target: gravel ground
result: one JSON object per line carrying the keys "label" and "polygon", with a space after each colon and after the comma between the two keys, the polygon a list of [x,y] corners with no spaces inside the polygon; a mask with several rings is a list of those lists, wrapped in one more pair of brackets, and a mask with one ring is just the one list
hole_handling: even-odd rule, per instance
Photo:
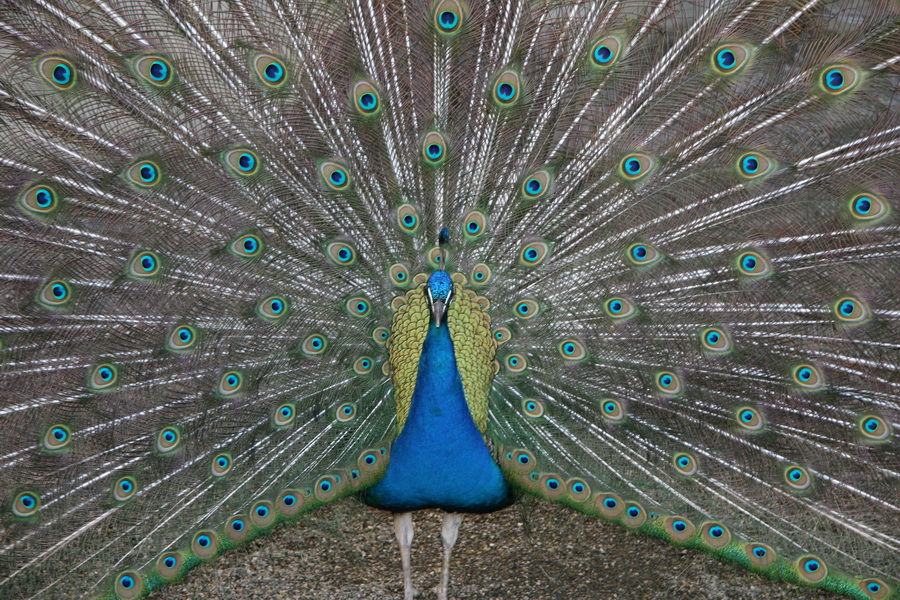
{"label": "gravel ground", "polygon": [[[553,504],[529,501],[492,514],[466,516],[451,562],[450,600],[557,600],[562,599],[653,600],[841,600],[838,596],[769,580],[710,558],[697,551],[676,548],[661,540],[649,539]],[[150,596],[155,600],[258,600],[399,600],[402,596],[399,553],[394,539],[391,515],[350,499],[318,510],[294,525],[283,527],[188,573],[184,580]],[[441,553],[440,528],[443,512],[423,510],[415,516],[416,534],[412,554],[414,582],[424,600],[436,598],[431,588],[439,582]]]}

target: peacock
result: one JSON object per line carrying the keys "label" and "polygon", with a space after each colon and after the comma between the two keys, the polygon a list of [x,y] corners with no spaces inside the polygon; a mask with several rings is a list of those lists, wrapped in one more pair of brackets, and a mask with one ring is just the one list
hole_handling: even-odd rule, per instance
{"label": "peacock", "polygon": [[900,598],[900,228],[900,4],[884,0],[4,0],[0,13],[0,598],[134,600],[184,576],[189,570],[323,506],[349,496],[393,516],[406,600],[412,600],[413,514],[424,509],[444,510],[439,600],[447,600],[453,547],[465,514],[490,513],[532,497],[747,568],[764,576],[861,600]]}

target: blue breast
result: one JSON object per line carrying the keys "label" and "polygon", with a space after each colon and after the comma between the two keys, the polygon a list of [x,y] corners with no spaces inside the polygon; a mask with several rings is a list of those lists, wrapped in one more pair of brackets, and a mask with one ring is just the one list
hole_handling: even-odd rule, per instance
{"label": "blue breast", "polygon": [[404,427],[391,449],[390,460],[384,479],[363,494],[363,500],[370,505],[398,512],[427,508],[442,508],[446,510],[464,512],[489,512],[509,505],[513,499],[511,492],[472,418],[466,403],[448,326],[436,327],[432,324],[429,329],[420,359],[417,379],[409,415]]}

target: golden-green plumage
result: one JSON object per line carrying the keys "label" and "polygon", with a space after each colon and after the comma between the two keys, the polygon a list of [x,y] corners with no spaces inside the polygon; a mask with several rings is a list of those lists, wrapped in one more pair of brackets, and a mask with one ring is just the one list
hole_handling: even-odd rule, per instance
{"label": "golden-green plumage", "polygon": [[[448,308],[447,321],[467,403],[476,426],[483,433],[487,431],[488,397],[495,370],[495,359],[497,344],[491,332],[491,320],[487,310],[487,301],[468,288],[465,276],[456,272],[454,279],[454,296]],[[427,275],[418,273],[413,279],[415,287],[402,296],[396,297],[392,305],[396,310],[392,322],[391,335],[386,344],[389,357],[389,370],[394,388],[394,398],[397,408],[397,434],[402,430],[409,412],[418,372],[419,359],[428,329],[430,316],[425,290]]]}

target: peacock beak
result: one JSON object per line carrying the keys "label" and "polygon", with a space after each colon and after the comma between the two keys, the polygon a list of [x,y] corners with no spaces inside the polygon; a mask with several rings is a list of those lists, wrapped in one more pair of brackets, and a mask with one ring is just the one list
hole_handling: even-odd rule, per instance
{"label": "peacock beak", "polygon": [[436,327],[440,327],[446,312],[446,303],[442,300],[434,300],[432,303],[432,313],[434,317]]}

